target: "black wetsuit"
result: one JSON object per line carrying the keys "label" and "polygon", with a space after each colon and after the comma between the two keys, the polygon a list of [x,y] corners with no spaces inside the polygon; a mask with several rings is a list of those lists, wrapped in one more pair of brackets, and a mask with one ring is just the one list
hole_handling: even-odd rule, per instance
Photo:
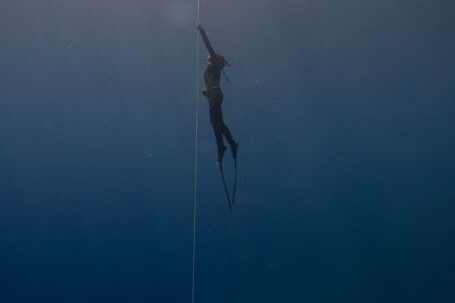
{"label": "black wetsuit", "polygon": [[228,142],[233,152],[234,158],[235,156],[238,144],[236,142],[233,138],[230,131],[223,121],[222,105],[223,99],[223,94],[220,87],[220,83],[221,73],[226,64],[225,58],[215,53],[210,43],[207,35],[204,29],[198,27],[203,39],[205,45],[210,55],[209,63],[204,73],[204,78],[206,89],[203,93],[208,99],[209,103],[211,124],[214,130],[216,140],[218,149],[218,156],[220,161],[225,149],[223,141],[223,135]]}

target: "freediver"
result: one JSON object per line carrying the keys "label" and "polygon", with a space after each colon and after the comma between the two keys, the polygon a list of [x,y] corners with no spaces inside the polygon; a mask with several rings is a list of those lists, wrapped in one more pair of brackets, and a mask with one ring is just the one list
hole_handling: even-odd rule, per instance
{"label": "freediver", "polygon": [[201,35],[209,54],[207,58],[207,66],[204,73],[204,78],[206,90],[202,91],[203,95],[208,99],[210,112],[210,121],[213,128],[216,140],[218,152],[218,161],[221,165],[222,158],[226,150],[223,140],[223,136],[227,140],[231,148],[233,158],[236,159],[239,144],[234,139],[229,129],[224,123],[222,110],[223,94],[220,85],[221,72],[226,65],[230,66],[226,59],[222,56],[216,53],[211,45],[205,30],[202,27],[200,23],[197,23],[197,28]]}

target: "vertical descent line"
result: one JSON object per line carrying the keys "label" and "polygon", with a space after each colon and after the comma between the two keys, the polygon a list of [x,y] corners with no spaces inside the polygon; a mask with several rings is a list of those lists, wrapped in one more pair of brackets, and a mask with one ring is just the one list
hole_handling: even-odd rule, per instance
{"label": "vertical descent line", "polygon": [[[196,30],[196,92],[195,125],[195,135],[194,176],[193,208],[193,225],[192,258],[192,264],[191,297],[191,302],[194,303],[195,301],[195,280],[196,258],[196,243],[197,221],[197,204],[198,170],[198,133],[199,111],[199,36]],[[196,0],[196,23],[200,23],[200,1]]]}

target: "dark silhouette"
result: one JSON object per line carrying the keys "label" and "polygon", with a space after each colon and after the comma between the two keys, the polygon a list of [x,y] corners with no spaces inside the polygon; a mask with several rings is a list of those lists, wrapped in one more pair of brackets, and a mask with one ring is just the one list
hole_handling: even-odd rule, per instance
{"label": "dark silhouette", "polygon": [[233,138],[230,131],[223,121],[222,105],[223,99],[223,94],[220,85],[221,72],[226,65],[230,66],[224,57],[216,53],[211,45],[207,35],[201,24],[197,24],[197,28],[201,35],[205,45],[209,53],[207,64],[204,74],[204,78],[206,89],[202,92],[205,97],[208,98],[210,111],[210,121],[214,130],[218,151],[218,162],[221,163],[226,148],[223,141],[223,136],[227,140],[231,148],[233,158],[236,159],[238,144]]}

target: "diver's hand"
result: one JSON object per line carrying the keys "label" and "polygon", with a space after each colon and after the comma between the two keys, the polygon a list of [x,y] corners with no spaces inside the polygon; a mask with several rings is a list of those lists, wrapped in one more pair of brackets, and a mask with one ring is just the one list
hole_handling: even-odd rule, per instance
{"label": "diver's hand", "polygon": [[199,30],[203,30],[202,27],[201,23],[197,22],[196,24],[196,28]]}

